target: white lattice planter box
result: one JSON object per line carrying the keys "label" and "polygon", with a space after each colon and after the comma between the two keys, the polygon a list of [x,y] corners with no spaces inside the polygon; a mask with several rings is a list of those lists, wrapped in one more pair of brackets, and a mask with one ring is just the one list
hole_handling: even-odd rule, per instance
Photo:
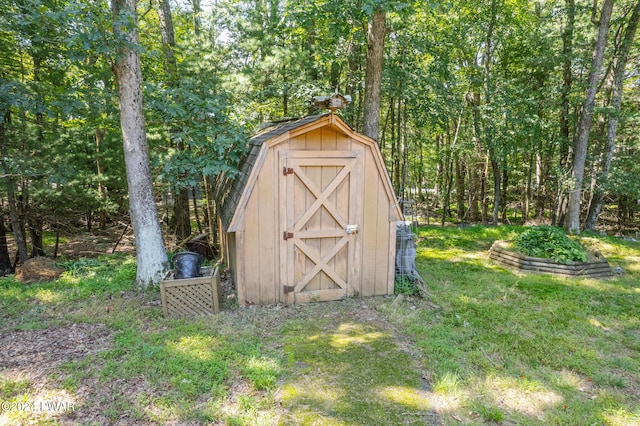
{"label": "white lattice planter box", "polygon": [[165,318],[172,317],[188,317],[212,315],[219,312],[220,286],[220,275],[219,268],[210,268],[206,267],[201,269],[201,277],[182,279],[175,279],[171,270],[167,276],[160,284],[162,304]]}

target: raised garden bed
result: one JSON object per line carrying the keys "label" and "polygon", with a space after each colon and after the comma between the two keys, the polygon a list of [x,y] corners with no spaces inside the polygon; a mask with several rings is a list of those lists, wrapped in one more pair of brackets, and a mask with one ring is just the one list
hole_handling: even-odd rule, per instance
{"label": "raised garden bed", "polygon": [[607,278],[612,276],[613,272],[607,260],[597,253],[589,256],[588,262],[573,262],[569,264],[563,264],[550,259],[541,258],[526,256],[508,249],[509,241],[495,241],[492,246],[489,252],[489,257],[498,263],[524,271],[536,272],[567,276],[574,276],[594,278]]}

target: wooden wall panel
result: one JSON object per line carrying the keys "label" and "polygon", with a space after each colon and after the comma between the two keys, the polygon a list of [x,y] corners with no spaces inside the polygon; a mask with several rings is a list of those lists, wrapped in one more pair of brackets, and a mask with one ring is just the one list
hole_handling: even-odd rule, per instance
{"label": "wooden wall panel", "polygon": [[225,248],[227,255],[227,257],[225,261],[231,273],[231,277],[234,283],[238,283],[237,269],[238,271],[236,244],[235,242],[236,238],[236,233],[224,233],[225,237]]}
{"label": "wooden wall panel", "polygon": [[352,138],[340,132],[336,132],[336,149],[339,150],[352,150],[354,145],[356,145],[360,146],[360,144],[358,144],[354,143]]}
{"label": "wooden wall panel", "polygon": [[260,210],[258,204],[258,195],[263,184],[260,177],[256,183],[252,194],[247,203],[244,215],[245,222],[244,241],[244,252],[242,258],[237,259],[244,264],[245,299],[251,303],[259,304],[260,298],[260,270],[259,266],[260,246],[259,238],[260,220],[259,222]]}
{"label": "wooden wall panel", "polygon": [[245,265],[246,258],[245,245],[245,230],[236,231],[233,243],[235,247],[235,262],[237,266],[236,271],[236,282],[235,282],[238,295],[238,302],[240,306],[245,306],[246,294]]}
{"label": "wooden wall panel", "polygon": [[258,217],[257,243],[259,244],[259,258],[252,264],[259,265],[259,284],[260,288],[259,295],[260,304],[272,304],[278,302],[279,294],[276,285],[276,271],[278,246],[276,241],[277,217],[278,212],[276,206],[277,200],[276,160],[273,152],[268,152],[261,172],[259,189],[257,193]]}
{"label": "wooden wall panel", "polygon": [[377,257],[376,254],[376,245],[378,238],[378,209],[380,192],[378,187],[379,181],[375,167],[372,163],[371,155],[367,149],[364,160],[364,214],[362,230],[363,246],[362,285],[360,294],[363,296],[370,296],[375,294],[376,266]]}
{"label": "wooden wall panel", "polygon": [[388,276],[389,232],[388,230],[390,225],[389,218],[389,210],[390,204],[388,198],[385,193],[383,187],[383,182],[377,174],[378,186],[377,224],[377,236],[375,244],[376,249],[375,284],[374,295],[380,295],[387,294],[388,282],[387,283]]}

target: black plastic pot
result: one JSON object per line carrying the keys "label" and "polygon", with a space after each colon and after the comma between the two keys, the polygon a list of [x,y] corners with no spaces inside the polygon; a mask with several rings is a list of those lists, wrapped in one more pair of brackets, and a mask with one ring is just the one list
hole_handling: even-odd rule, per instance
{"label": "black plastic pot", "polygon": [[175,254],[173,257],[173,261],[175,269],[174,274],[174,279],[182,279],[200,277],[200,268],[204,260],[203,256],[197,253],[189,251],[184,251]]}

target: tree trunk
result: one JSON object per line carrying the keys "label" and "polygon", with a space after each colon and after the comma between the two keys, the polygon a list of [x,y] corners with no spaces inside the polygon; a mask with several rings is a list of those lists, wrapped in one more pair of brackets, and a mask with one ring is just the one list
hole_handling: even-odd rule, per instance
{"label": "tree trunk", "polygon": [[4,218],[3,215],[0,219],[0,276],[4,276],[10,274],[14,272],[13,267],[10,256],[8,250],[6,234],[6,230],[4,222]]}
{"label": "tree trunk", "polygon": [[560,96],[560,115],[559,119],[560,135],[560,164],[565,165],[569,159],[570,133],[569,117],[570,101],[570,97],[572,85],[572,74],[573,34],[575,22],[575,0],[565,0],[567,21],[562,33],[562,55],[563,61],[562,86]]}
{"label": "tree trunk", "polygon": [[198,233],[201,234],[202,232],[202,224],[200,218],[198,206],[198,202],[196,186],[193,186],[192,188],[193,208],[197,226],[198,230]]}
{"label": "tree trunk", "polygon": [[17,259],[22,264],[28,260],[28,255],[26,241],[23,231],[23,225],[20,220],[18,209],[16,204],[15,191],[16,185],[14,176],[12,175],[7,163],[6,124],[11,121],[11,115],[9,111],[6,111],[0,123],[0,159],[6,174],[5,179],[7,191],[7,200],[9,207],[9,211],[15,242],[17,246]]}
{"label": "tree trunk", "polygon": [[533,168],[534,155],[531,151],[529,159],[529,165],[527,173],[526,188],[523,195],[524,196],[522,213],[523,219],[523,224],[526,224],[529,218],[530,212],[530,206],[532,195]]}
{"label": "tree trunk", "polygon": [[203,184],[205,195],[206,203],[206,207],[205,214],[207,218],[209,240],[212,246],[217,246],[219,243],[219,238],[216,227],[216,208],[212,191],[212,187],[209,178],[205,175],[203,178]]}
{"label": "tree trunk", "polygon": [[481,141],[481,122],[480,105],[481,99],[479,91],[474,91],[471,95],[467,97],[467,102],[471,104],[472,108],[472,127],[473,133],[472,138],[475,151],[470,155],[469,168],[469,172],[470,176],[469,180],[471,187],[469,202],[469,210],[471,221],[476,223],[484,219],[481,212],[480,204],[484,205],[484,196],[483,181],[482,164],[480,160],[482,154]]}
{"label": "tree trunk", "polygon": [[494,202],[492,212],[492,217],[491,222],[494,226],[498,224],[498,219],[500,211],[501,202],[501,168],[499,164],[495,157],[495,152],[494,148],[489,150],[489,155],[492,171],[493,180],[494,196]]}
{"label": "tree trunk", "polygon": [[[491,223],[497,226],[501,200],[501,164],[497,156],[494,135],[494,125],[491,119],[485,120],[485,137],[493,173],[494,202]],[[484,67],[485,104],[491,104],[493,96],[493,90],[490,69],[492,52],[493,34],[496,18],[496,0],[492,0],[490,5],[491,17],[487,31],[483,61]]]}
{"label": "tree trunk", "polygon": [[509,176],[508,170],[505,166],[502,170],[502,191],[501,198],[502,202],[501,215],[501,219],[503,223],[507,223],[507,194],[508,190]]}
{"label": "tree trunk", "polygon": [[32,249],[30,257],[46,256],[43,247],[43,224],[41,218],[30,217],[28,228],[31,239]]}
{"label": "tree trunk", "polygon": [[[167,257],[159,224],[152,182],[146,135],[145,122],[143,111],[142,80],[139,51],[135,48],[139,43],[137,31],[136,0],[112,0],[112,7],[114,22],[114,32],[119,41],[117,58],[114,68],[117,82],[125,162],[128,186],[130,215],[136,243],[137,267],[136,282],[142,288],[158,283],[162,279],[167,267]],[[135,17],[132,20],[124,17]]]}
{"label": "tree trunk", "polygon": [[365,86],[363,120],[363,134],[377,141],[378,137],[380,117],[381,95],[381,87],[384,52],[384,42],[387,30],[386,23],[386,13],[378,7],[374,12],[371,18],[368,26],[367,41],[367,51],[365,75]]}
{"label": "tree trunk", "polygon": [[194,33],[197,38],[200,34],[201,28],[201,4],[200,0],[192,0],[193,14],[193,23]]}
{"label": "tree trunk", "polygon": [[164,65],[168,80],[167,84],[171,87],[176,87],[178,78],[177,69],[177,62],[175,56],[176,42],[171,10],[168,0],[159,0],[157,11],[159,19],[161,32],[163,53],[165,58]]}
{"label": "tree trunk", "polygon": [[352,96],[353,108],[347,108],[344,112],[346,117],[355,129],[360,127],[361,87],[360,83],[361,79],[361,62],[360,55],[361,49],[359,44],[352,41],[347,48],[347,60],[348,68],[346,89],[345,87],[346,94]]}
{"label": "tree trunk", "polygon": [[489,170],[489,165],[490,161],[489,159],[489,155],[485,155],[483,167],[481,175],[481,193],[480,197],[482,202],[482,215],[481,219],[483,224],[487,224],[488,212],[487,184],[487,177]]}
{"label": "tree trunk", "polygon": [[589,142],[589,136],[595,103],[596,92],[603,60],[609,26],[614,0],[604,0],[599,23],[597,40],[594,50],[592,62],[583,108],[580,119],[574,150],[572,169],[572,178],[567,215],[566,228],[569,233],[580,234],[581,191]]}
{"label": "tree trunk", "polygon": [[608,177],[615,148],[619,115],[621,107],[625,72],[631,46],[634,40],[640,18],[640,0],[635,5],[627,27],[624,33],[623,39],[615,66],[613,79],[611,99],[611,107],[613,111],[608,120],[606,132],[606,145],[599,177],[594,189],[594,194],[591,202],[587,219],[585,225],[585,229],[593,231],[595,230],[604,199],[604,190]]}
{"label": "tree trunk", "polygon": [[458,152],[456,152],[455,159],[456,167],[455,165],[456,196],[457,214],[457,218],[460,222],[464,220],[465,206],[465,193],[464,166]]}
{"label": "tree trunk", "polygon": [[[168,0],[159,0],[158,5],[158,13],[161,31],[164,57],[164,65],[167,78],[167,86],[177,88],[179,79],[175,54],[176,46],[174,29],[171,10]],[[189,202],[189,189],[173,185],[174,201],[171,225],[178,241],[182,241],[188,238],[191,234],[191,228]],[[185,147],[183,141],[177,141],[176,145],[177,151],[184,151]],[[171,136],[176,133],[178,129],[172,128],[168,130]]]}
{"label": "tree trunk", "polygon": [[[96,128],[95,131],[96,153],[96,166],[98,185],[98,193],[101,203],[105,203],[107,199],[108,193],[107,188],[103,185],[102,180],[103,175],[101,145],[105,136],[105,129]],[[102,231],[106,229],[106,213],[104,208],[102,205],[99,210],[99,227]]]}
{"label": "tree trunk", "polygon": [[470,186],[470,190],[468,193],[469,212],[468,214],[470,221],[476,223],[481,221],[481,216],[479,204],[481,201],[479,194],[482,185],[481,180],[480,164],[477,158],[471,154],[472,156],[470,159],[468,170],[468,179]]}

